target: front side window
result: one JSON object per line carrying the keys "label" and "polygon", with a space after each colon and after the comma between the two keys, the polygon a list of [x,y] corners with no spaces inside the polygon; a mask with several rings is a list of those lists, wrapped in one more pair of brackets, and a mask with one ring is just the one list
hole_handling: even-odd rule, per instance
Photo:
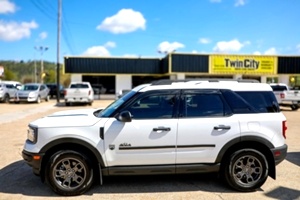
{"label": "front side window", "polygon": [[128,110],[131,114],[133,119],[166,119],[171,118],[173,117],[176,101],[176,95],[174,94],[158,93],[155,94],[143,95],[139,98],[138,98],[125,108],[122,110]]}

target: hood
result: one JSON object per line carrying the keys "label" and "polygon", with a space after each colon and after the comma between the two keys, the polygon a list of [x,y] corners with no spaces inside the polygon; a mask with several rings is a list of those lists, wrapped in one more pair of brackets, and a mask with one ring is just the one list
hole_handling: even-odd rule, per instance
{"label": "hood", "polygon": [[20,90],[16,93],[19,95],[27,95],[28,97],[29,93],[36,93],[38,92],[34,90],[32,91],[28,91]]}
{"label": "hood", "polygon": [[76,110],[72,110],[62,111],[56,112],[45,117],[39,119],[30,123],[30,125],[36,126],[40,128],[44,128],[49,127],[49,128],[53,127],[74,127],[91,126],[98,122],[101,119],[93,115],[93,112],[99,109],[80,109]]}

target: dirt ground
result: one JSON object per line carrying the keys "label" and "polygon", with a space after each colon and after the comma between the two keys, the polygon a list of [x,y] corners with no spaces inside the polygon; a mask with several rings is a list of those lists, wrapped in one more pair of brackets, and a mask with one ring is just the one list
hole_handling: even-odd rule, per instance
{"label": "dirt ground", "polygon": [[[289,200],[300,199],[300,111],[291,111],[288,109],[282,111],[287,118],[288,129],[286,141],[289,147],[287,158],[277,166],[277,179],[275,180],[269,177],[265,184],[258,191],[249,193],[240,193],[227,188],[216,175],[212,174],[206,175],[148,176],[132,177],[105,177],[103,186],[96,185],[88,192],[82,196],[72,197],[67,197],[69,199],[126,199],[134,200],[139,199],[151,200],[158,199],[166,200],[170,199],[174,200],[193,199],[197,200],[204,199],[230,200],[239,199],[272,199]],[[62,104],[57,104],[54,99],[49,102],[43,102],[40,104],[0,104],[0,200],[12,200],[19,199],[23,200],[32,199],[56,199],[54,200],[66,199],[66,197],[60,197],[51,191],[49,187],[41,182],[39,178],[32,173],[31,169],[22,159],[21,153],[26,136],[26,132],[28,123],[36,119],[56,111],[71,109],[89,108],[90,106],[78,106],[66,107]],[[97,100],[91,107],[95,108],[106,107],[112,100]]]}

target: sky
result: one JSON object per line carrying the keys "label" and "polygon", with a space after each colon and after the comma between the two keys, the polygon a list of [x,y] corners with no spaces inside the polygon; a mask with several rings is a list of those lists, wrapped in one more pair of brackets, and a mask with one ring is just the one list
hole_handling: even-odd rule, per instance
{"label": "sky", "polygon": [[[0,0],[0,60],[26,61],[40,59],[51,62],[63,62],[64,56],[124,57],[160,58],[171,52],[193,54],[274,55],[300,56],[300,0],[163,0],[61,0],[61,29],[58,33],[58,11],[59,0]],[[57,50],[59,46],[59,57]]]}

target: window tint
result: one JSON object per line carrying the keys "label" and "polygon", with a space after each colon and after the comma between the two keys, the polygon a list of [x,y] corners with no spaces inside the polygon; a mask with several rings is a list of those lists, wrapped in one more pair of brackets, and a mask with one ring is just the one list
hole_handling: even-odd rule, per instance
{"label": "window tint", "polygon": [[270,112],[279,112],[279,106],[276,100],[276,98],[273,92],[263,91],[261,92],[237,92],[237,94],[241,96],[244,99],[259,112],[265,113]]}
{"label": "window tint", "polygon": [[173,116],[173,111],[175,106],[176,100],[176,95],[172,94],[150,94],[152,95],[145,96],[141,98],[139,98],[127,107],[127,108],[124,109],[127,110],[132,114],[134,120],[135,119],[147,119],[172,118]]}
{"label": "window tint", "polygon": [[233,113],[239,114],[250,113],[255,113],[254,108],[252,108],[250,104],[249,104],[240,96],[234,92],[230,90],[221,90],[223,94],[224,97],[231,108]]}
{"label": "window tint", "polygon": [[285,86],[279,85],[271,85],[271,86],[274,92],[275,91],[284,91],[289,89]]}
{"label": "window tint", "polygon": [[225,114],[225,108],[222,100],[220,94],[214,93],[208,94],[210,93],[206,94],[184,94],[184,104],[185,104],[184,108],[184,112],[186,117],[201,117],[206,116],[204,117],[215,116],[224,116]]}
{"label": "window tint", "polygon": [[86,84],[82,84],[78,83],[80,84],[71,84],[70,88],[88,88],[90,87]]}

